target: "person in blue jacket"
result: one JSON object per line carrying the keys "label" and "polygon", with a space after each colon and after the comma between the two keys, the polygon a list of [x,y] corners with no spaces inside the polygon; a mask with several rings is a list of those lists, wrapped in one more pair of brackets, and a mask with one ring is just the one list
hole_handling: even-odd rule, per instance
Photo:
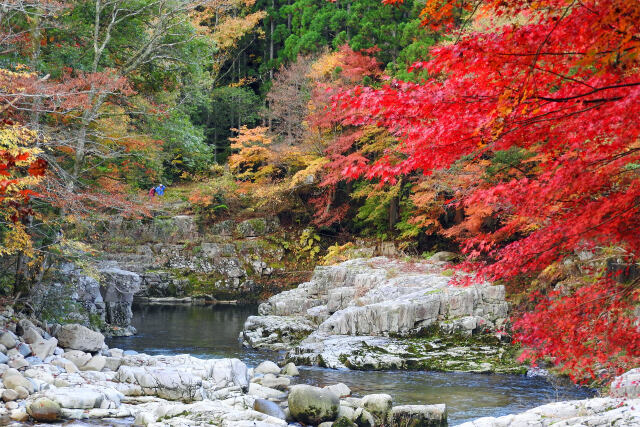
{"label": "person in blue jacket", "polygon": [[163,196],[166,188],[162,183],[155,188],[155,194],[159,196]]}

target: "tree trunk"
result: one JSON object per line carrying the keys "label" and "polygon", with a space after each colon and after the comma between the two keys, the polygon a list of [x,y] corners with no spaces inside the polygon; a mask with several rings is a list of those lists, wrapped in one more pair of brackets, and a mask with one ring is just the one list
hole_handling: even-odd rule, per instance
{"label": "tree trunk", "polygon": [[[38,8],[33,17],[33,24],[31,30],[32,46],[31,67],[34,72],[37,72],[38,67],[37,67],[41,51],[41,47],[40,43],[41,33],[40,19],[42,11]],[[33,101],[32,108],[30,115],[31,128],[37,132],[39,129],[40,112],[39,112],[42,100],[39,96],[36,96]]]}
{"label": "tree trunk", "polygon": [[272,15],[270,18],[270,43],[269,52],[270,68],[269,73],[270,79],[273,79],[273,71],[274,49],[274,32],[275,28],[273,14],[275,14],[275,0],[272,0],[272,8],[273,10]]}

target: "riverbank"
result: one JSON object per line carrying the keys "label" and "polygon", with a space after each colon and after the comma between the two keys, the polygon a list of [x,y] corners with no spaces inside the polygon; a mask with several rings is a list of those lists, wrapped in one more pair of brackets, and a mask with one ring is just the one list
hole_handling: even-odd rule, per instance
{"label": "riverbank", "polygon": [[[110,423],[109,419],[116,417],[123,423],[154,426],[210,424],[224,426],[283,426],[300,421],[318,425],[322,419],[307,418],[318,412],[313,405],[321,404],[327,411],[322,417],[335,425],[374,425],[401,425],[408,420],[424,422],[416,425],[442,425],[448,407],[439,404],[415,405],[397,404],[393,394],[379,393],[355,396],[350,387],[337,381],[315,387],[303,384],[305,372],[291,364],[278,366],[272,362],[264,362],[253,368],[235,358],[201,359],[186,355],[149,355],[107,347],[101,334],[82,329],[80,325],[66,326],[62,329],[19,317],[6,308],[3,312],[0,339],[8,360],[0,365],[3,386],[0,419],[2,424],[17,425],[24,422],[66,419],[94,419],[101,423]],[[622,379],[616,390],[623,390],[627,397],[638,393],[635,376]],[[624,400],[618,396],[604,401],[619,413],[634,404],[633,400]],[[573,403],[555,405],[557,416],[562,416]],[[593,406],[593,416],[609,416],[610,412],[600,415],[589,398],[584,404]],[[626,411],[623,416],[640,416],[637,411]],[[337,422],[338,415],[343,415],[347,418]],[[299,406],[292,411],[292,404]]]}
{"label": "riverbank", "polygon": [[237,358],[199,359],[188,355],[154,356],[109,347],[104,344],[104,336],[75,323],[58,327],[16,316],[9,307],[1,313],[0,351],[0,375],[2,379],[0,423],[10,425],[31,421],[48,422],[66,419],[97,419],[124,418],[137,425],[199,425],[242,426],[246,425],[287,426],[289,421],[299,421],[315,425],[340,419],[347,425],[353,425],[352,420],[361,420],[369,425],[398,424],[409,419],[436,425],[446,425],[446,405],[392,406],[392,397],[385,394],[370,395],[352,399],[350,389],[342,383],[322,388],[291,382],[300,374],[293,363],[280,367],[270,360],[251,368]]}

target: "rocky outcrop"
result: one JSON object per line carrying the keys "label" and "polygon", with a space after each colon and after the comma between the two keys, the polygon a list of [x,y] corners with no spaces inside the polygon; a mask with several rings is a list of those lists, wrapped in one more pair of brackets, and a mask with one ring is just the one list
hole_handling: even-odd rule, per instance
{"label": "rocky outcrop", "polygon": [[640,397],[640,368],[635,368],[618,377],[611,383],[610,390],[610,395],[615,397],[628,398],[633,398]]}
{"label": "rocky outcrop", "polygon": [[144,355],[135,355],[126,357],[116,374],[114,380],[124,385],[119,388],[126,395],[134,395],[138,394],[155,396],[168,400],[178,400],[187,402],[217,398],[219,390],[232,389],[243,391],[248,390],[249,378],[246,365],[237,359],[220,359],[202,360],[185,355],[170,357],[151,357]]}
{"label": "rocky outcrop", "polygon": [[[43,360],[36,358],[22,359],[25,365],[15,368],[0,362],[0,422],[50,422],[74,419],[133,418],[136,425],[159,426],[201,425],[283,427],[293,422],[313,423],[332,422],[340,418],[351,423],[369,417],[373,426],[389,425],[393,410],[390,396],[370,395],[360,399],[348,397],[351,391],[345,384],[337,384],[322,388],[292,384],[299,373],[295,365],[289,363],[282,368],[273,362],[265,360],[252,370],[238,359],[199,359],[188,355],[168,356],[152,356],[105,347],[102,336],[79,325],[65,325],[57,331],[61,345],[70,346],[65,349],[58,347]],[[16,325],[13,310],[0,311],[0,340],[11,347],[0,346],[0,355],[45,340],[47,325],[22,318]]]}
{"label": "rocky outcrop", "polygon": [[380,258],[351,260],[335,266],[317,267],[311,281],[300,285],[298,288],[276,295],[260,306],[259,314],[284,316],[299,315],[317,317],[322,310],[326,318],[319,327],[320,332],[337,335],[413,335],[437,323],[448,332],[459,332],[466,334],[503,326],[508,313],[508,307],[503,286],[494,286],[486,283],[465,287],[450,286],[451,276],[442,274],[443,269],[437,262],[413,264],[382,257]]}
{"label": "rocky outcrop", "polygon": [[104,267],[99,270],[102,277],[101,294],[106,307],[106,321],[111,325],[119,327],[126,327],[130,325],[132,316],[131,306],[133,301],[133,295],[140,290],[141,278],[137,273],[120,269],[116,267]]}
{"label": "rocky outcrop", "polygon": [[89,268],[83,268],[73,263],[65,263],[59,267],[58,280],[35,289],[32,296],[32,303],[36,315],[60,322],[77,322],[87,326],[100,327],[125,335],[130,335],[136,331],[130,326],[132,315],[131,307],[133,299],[133,295],[139,291],[142,278],[137,273],[120,269],[115,264],[103,263],[92,264]]}
{"label": "rocky outcrop", "polygon": [[296,345],[307,336],[316,330],[316,325],[311,321],[301,316],[292,316],[288,317],[268,316],[250,316],[246,322],[242,335],[243,342],[254,348],[265,348],[273,350],[286,350],[290,349]]}
{"label": "rocky outcrop", "polygon": [[259,316],[252,316],[247,321],[241,336],[245,345],[258,348],[283,349],[294,347],[288,354],[289,360],[302,364],[315,364],[335,368],[370,369],[428,369],[491,372],[520,372],[524,370],[510,358],[509,348],[501,343],[496,331],[505,325],[508,312],[504,287],[483,283],[462,287],[453,285],[450,272],[444,270],[445,261],[433,261],[410,263],[394,259],[380,258],[350,260],[337,265],[316,268],[311,280],[292,290],[273,296],[259,307]]}
{"label": "rocky outcrop", "polygon": [[640,367],[629,371],[615,378],[611,383],[609,396],[582,400],[555,402],[534,408],[521,413],[508,415],[500,417],[486,417],[462,424],[459,427],[487,427],[552,426],[640,426]]}
{"label": "rocky outcrop", "polygon": [[402,405],[391,408],[391,416],[392,424],[405,427],[427,427],[447,424],[447,412],[446,405],[442,404],[436,404],[434,405]]}

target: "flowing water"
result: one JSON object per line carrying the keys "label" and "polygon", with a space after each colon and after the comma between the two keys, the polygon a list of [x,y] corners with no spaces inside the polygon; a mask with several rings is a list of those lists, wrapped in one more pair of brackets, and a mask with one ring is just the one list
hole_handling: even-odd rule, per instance
{"label": "flowing water", "polygon": [[[521,411],[557,400],[583,399],[591,395],[589,391],[570,385],[554,385],[542,378],[528,378],[524,376],[488,374],[390,371],[374,372],[339,370],[300,367],[301,376],[296,381],[321,386],[342,382],[348,385],[356,396],[374,393],[386,393],[391,395],[395,404],[424,404],[447,403],[450,425],[486,416],[498,416]],[[252,367],[264,360],[277,360],[281,354],[244,348],[239,343],[238,336],[247,317],[257,313],[257,306],[146,306],[135,306],[133,324],[138,330],[137,336],[108,339],[108,346],[152,354],[178,354],[187,353],[196,357],[207,358],[237,357]]]}

